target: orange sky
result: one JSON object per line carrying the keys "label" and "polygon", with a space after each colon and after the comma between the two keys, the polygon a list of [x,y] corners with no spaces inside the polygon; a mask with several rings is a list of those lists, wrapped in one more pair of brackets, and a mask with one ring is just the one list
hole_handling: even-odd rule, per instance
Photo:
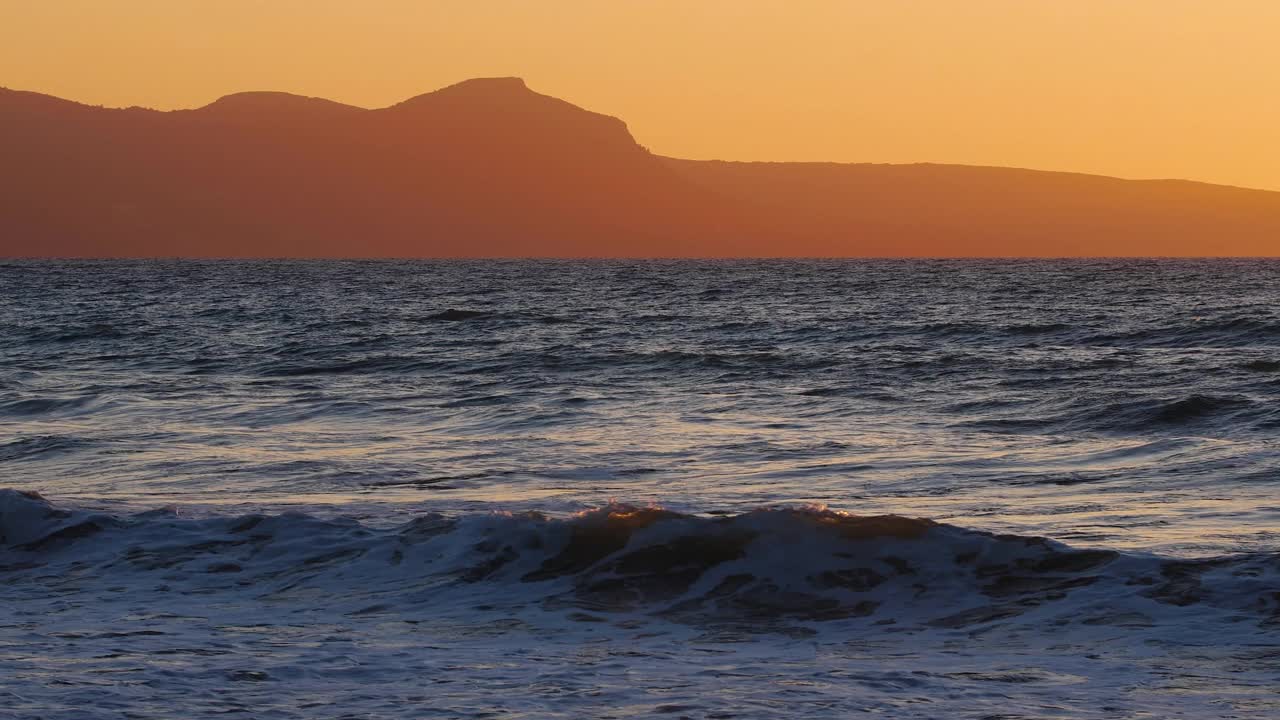
{"label": "orange sky", "polygon": [[110,106],[193,107],[240,89],[276,89],[378,107],[469,77],[519,74],[535,89],[626,120],[639,142],[662,154],[694,158],[972,163],[1070,170],[1134,177],[1175,177],[1280,190],[1280,0],[506,0],[40,0],[0,0],[0,84]]}

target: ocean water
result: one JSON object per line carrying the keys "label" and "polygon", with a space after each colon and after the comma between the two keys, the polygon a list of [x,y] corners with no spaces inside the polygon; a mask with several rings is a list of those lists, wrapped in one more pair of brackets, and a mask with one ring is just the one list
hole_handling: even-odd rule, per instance
{"label": "ocean water", "polygon": [[499,261],[453,262],[11,261],[0,265],[0,666],[0,718],[195,718],[646,717],[739,718],[876,714],[905,718],[1280,717],[1280,260],[836,261]]}

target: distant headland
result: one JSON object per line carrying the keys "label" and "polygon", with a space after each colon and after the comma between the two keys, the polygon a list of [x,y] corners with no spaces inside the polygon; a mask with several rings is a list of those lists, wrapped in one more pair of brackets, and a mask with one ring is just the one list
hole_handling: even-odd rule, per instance
{"label": "distant headland", "polygon": [[0,89],[0,257],[921,257],[1280,256],[1280,193],[1175,180],[1128,180],[1092,175],[978,166],[693,161],[662,157],[637,144],[623,121],[532,91],[518,77],[468,80],[385,108],[369,109],[279,92],[239,92],[194,110],[105,109],[31,92]]}

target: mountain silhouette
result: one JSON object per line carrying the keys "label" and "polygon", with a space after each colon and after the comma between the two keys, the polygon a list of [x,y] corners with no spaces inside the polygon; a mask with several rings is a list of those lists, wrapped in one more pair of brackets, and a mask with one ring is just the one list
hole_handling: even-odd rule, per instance
{"label": "mountain silhouette", "polygon": [[215,118],[226,121],[236,121],[245,123],[296,122],[306,121],[313,122],[330,120],[363,112],[360,108],[320,98],[305,97],[281,92],[250,91],[237,93],[223,97],[208,105],[189,112],[204,118]]}
{"label": "mountain silhouette", "polygon": [[321,99],[275,92],[236,93],[194,110],[104,109],[30,92],[0,89],[0,256],[137,257],[529,257],[1275,255],[1280,248],[1280,193],[1178,181],[1137,181],[1068,173],[966,166],[693,161],[659,157],[637,143],[622,121],[532,91],[519,78],[472,79],[380,109],[365,109]]}

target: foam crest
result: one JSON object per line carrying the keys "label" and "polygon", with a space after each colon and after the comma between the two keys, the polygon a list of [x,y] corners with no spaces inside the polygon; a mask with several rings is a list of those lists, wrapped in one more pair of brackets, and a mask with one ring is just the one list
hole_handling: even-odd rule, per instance
{"label": "foam crest", "polygon": [[1098,625],[1154,623],[1167,612],[1190,608],[1241,613],[1264,625],[1280,622],[1280,602],[1273,590],[1280,575],[1280,555],[1268,554],[1182,561],[1096,549],[1077,549],[1044,538],[988,534],[928,520],[893,516],[860,516],[821,507],[767,508],[732,516],[706,516],[614,503],[564,519],[535,514],[424,515],[392,529],[369,528],[350,518],[322,519],[298,513],[188,519],[167,511],[117,517],[59,509],[35,494],[0,490],[0,535],[5,579],[59,584],[60,570],[83,581],[86,567],[102,582],[143,591],[162,577],[166,591],[201,595],[234,594],[350,613],[385,612],[418,613],[496,605],[584,614],[638,614],[685,624],[739,626],[765,632],[820,621],[853,621],[881,627],[968,628],[1010,623],[1080,622]]}

